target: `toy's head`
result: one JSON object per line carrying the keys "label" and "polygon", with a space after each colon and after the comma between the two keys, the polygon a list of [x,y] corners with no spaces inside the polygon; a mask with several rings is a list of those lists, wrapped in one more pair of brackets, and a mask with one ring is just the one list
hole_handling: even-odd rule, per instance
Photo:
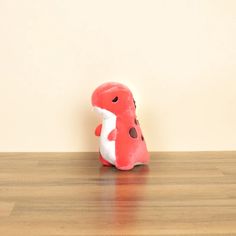
{"label": "toy's head", "polygon": [[131,111],[131,112],[135,111],[135,100],[134,102],[133,96],[130,90],[124,85],[119,83],[113,82],[109,82],[103,84],[96,88],[92,95],[92,104],[98,112],[103,114],[104,115],[107,111],[112,113],[116,115],[117,116],[121,114],[125,111]]}

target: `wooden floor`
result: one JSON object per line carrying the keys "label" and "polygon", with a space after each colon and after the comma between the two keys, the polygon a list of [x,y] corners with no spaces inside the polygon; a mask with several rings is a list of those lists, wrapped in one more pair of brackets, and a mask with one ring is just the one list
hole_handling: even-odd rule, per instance
{"label": "wooden floor", "polygon": [[152,153],[150,166],[138,166],[131,171],[119,171],[113,168],[99,166],[96,153],[0,153],[0,236],[15,235],[23,236],[46,235],[63,235],[67,236],[84,235],[174,235],[236,235],[236,152],[196,152],[194,153]]}

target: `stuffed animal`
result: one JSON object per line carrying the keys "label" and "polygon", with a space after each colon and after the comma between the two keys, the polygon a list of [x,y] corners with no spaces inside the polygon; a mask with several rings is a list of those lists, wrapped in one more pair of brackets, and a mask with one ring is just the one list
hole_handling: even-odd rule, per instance
{"label": "stuffed animal", "polygon": [[99,158],[102,164],[106,166],[114,166],[118,169],[123,170],[131,170],[135,165],[146,164],[149,160],[149,156],[144,138],[138,121],[136,115],[136,105],[132,94],[128,87],[122,84],[114,82],[109,82],[103,84],[96,88],[92,95],[92,104],[97,112],[101,114],[103,118],[102,124],[99,124],[95,130],[95,135],[100,137],[100,156]]}

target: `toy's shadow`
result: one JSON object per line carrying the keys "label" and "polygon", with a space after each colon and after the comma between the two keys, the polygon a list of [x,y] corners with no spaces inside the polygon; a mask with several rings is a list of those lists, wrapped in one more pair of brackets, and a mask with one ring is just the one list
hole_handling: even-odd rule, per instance
{"label": "toy's shadow", "polygon": [[102,166],[99,173],[102,186],[102,192],[100,198],[101,204],[105,204],[102,207],[106,213],[103,217],[106,217],[107,222],[109,222],[119,227],[119,225],[126,226],[130,226],[130,224],[134,223],[136,218],[139,214],[144,203],[143,201],[145,197],[146,193],[145,189],[149,171],[149,167],[145,165],[135,167],[132,171],[121,171],[113,168]]}

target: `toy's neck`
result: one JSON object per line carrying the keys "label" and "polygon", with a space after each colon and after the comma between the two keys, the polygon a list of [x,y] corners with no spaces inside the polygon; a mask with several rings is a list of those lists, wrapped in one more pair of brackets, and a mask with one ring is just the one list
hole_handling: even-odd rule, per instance
{"label": "toy's neck", "polygon": [[117,117],[124,118],[124,119],[128,119],[136,116],[135,113],[135,111],[129,110],[127,111],[125,111],[120,114],[117,115]]}
{"label": "toy's neck", "polygon": [[101,115],[103,116],[101,117],[105,120],[108,119],[112,119],[117,116],[113,113],[105,109],[98,107],[94,107],[95,111]]}
{"label": "toy's neck", "polygon": [[131,119],[132,121],[136,116],[135,111],[133,110],[125,110],[121,113],[117,114],[115,114],[105,109],[98,107],[94,107],[95,111],[101,115],[102,115],[103,120],[112,119],[114,119],[114,117],[124,120],[128,120],[127,121]]}

